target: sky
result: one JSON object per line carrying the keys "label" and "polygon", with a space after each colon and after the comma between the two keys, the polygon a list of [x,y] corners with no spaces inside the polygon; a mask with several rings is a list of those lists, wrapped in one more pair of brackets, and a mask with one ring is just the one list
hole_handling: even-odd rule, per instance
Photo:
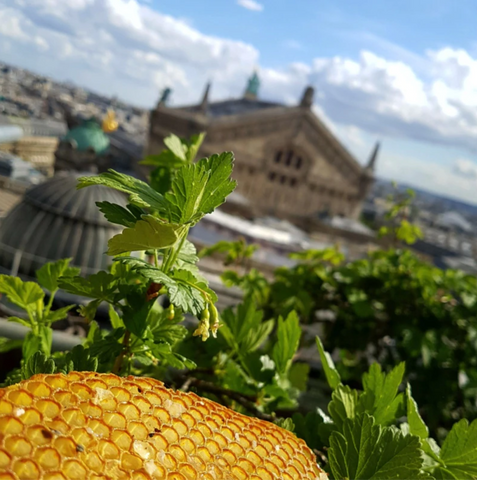
{"label": "sky", "polygon": [[171,105],[197,103],[208,80],[212,82],[211,97],[215,100],[242,96],[248,76],[256,69],[261,79],[259,98],[297,104],[307,84],[316,88],[314,110],[359,161],[365,163],[376,141],[382,145],[377,167],[378,176],[472,203],[477,204],[477,39],[475,25],[477,14],[477,0],[192,0],[0,0],[0,60],[88,88],[151,109],[165,87],[172,87]]}

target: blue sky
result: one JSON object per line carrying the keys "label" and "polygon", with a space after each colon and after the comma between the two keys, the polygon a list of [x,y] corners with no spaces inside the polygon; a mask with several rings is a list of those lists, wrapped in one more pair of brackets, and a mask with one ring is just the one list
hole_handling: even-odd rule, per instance
{"label": "blue sky", "polygon": [[260,97],[295,104],[307,84],[314,85],[316,92],[314,109],[359,161],[365,162],[376,140],[383,141],[377,172],[381,176],[477,204],[477,39],[475,33],[477,2],[473,0],[294,0],[67,0],[9,0],[6,5],[0,1],[0,59],[65,80],[70,80],[108,95],[116,95],[135,104],[150,107],[156,102],[161,88],[173,87],[172,103],[176,104],[197,102],[207,80],[213,80],[212,97],[218,99],[240,95],[251,72],[258,66],[262,83]]}

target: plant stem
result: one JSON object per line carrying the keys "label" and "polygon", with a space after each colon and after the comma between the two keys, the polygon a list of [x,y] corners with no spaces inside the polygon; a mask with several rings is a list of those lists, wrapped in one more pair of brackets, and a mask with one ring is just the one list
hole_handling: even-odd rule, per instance
{"label": "plant stem", "polygon": [[46,315],[49,313],[52,306],[55,295],[58,289],[50,292],[50,297],[48,302],[45,308],[45,313]]}
{"label": "plant stem", "polygon": [[112,373],[117,375],[119,374],[121,370],[124,357],[129,347],[130,334],[130,330],[126,330],[123,340],[123,347],[120,353],[116,358],[112,369]]}
{"label": "plant stem", "polygon": [[158,265],[158,252],[156,248],[154,251],[154,260],[155,266],[157,269]]}
{"label": "plant stem", "polygon": [[187,227],[181,238],[177,248],[172,251],[163,270],[166,274],[173,267],[176,261],[180,251],[182,248],[188,235],[189,229],[189,227]]}

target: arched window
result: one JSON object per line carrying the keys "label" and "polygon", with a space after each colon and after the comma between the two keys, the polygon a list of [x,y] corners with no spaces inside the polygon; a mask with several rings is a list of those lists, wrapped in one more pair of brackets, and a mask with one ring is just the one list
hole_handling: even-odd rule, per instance
{"label": "arched window", "polygon": [[293,151],[291,150],[289,151],[288,151],[285,163],[287,165],[285,166],[290,166],[292,162],[293,155]]}
{"label": "arched window", "polygon": [[296,160],[295,167],[297,170],[301,168],[302,162],[302,158],[300,155]]}
{"label": "arched window", "polygon": [[268,176],[268,177],[270,181],[274,181],[274,180],[276,176],[275,172],[270,172]]}
{"label": "arched window", "polygon": [[283,153],[282,151],[278,151],[276,154],[275,159],[275,163],[280,163],[281,161],[282,153]]}

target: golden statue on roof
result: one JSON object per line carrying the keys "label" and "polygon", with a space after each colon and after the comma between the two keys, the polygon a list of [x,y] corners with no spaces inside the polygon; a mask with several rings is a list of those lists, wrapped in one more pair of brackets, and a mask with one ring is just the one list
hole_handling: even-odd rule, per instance
{"label": "golden statue on roof", "polygon": [[102,121],[102,130],[106,133],[110,133],[115,131],[118,127],[118,122],[115,115],[114,111],[109,109],[104,117]]}

